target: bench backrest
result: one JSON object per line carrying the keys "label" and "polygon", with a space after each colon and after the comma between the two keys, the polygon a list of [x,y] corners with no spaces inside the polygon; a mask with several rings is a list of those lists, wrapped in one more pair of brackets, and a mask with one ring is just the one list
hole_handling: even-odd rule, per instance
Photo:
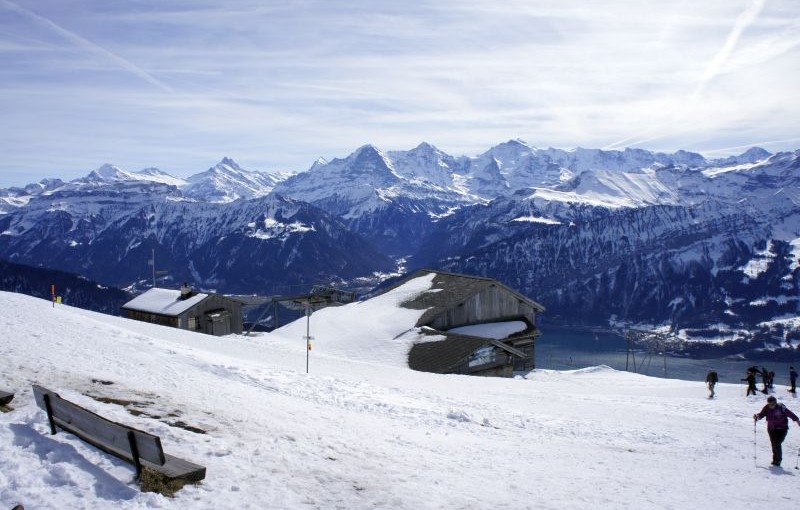
{"label": "bench backrest", "polygon": [[132,432],[135,438],[139,458],[146,460],[154,464],[161,465],[165,464],[165,457],[159,437],[106,419],[69,401],[62,399],[58,394],[38,385],[33,385],[33,391],[37,406],[48,412],[44,396],[48,395],[50,408],[55,425],[112,454],[129,461],[136,462],[133,455],[128,433]]}

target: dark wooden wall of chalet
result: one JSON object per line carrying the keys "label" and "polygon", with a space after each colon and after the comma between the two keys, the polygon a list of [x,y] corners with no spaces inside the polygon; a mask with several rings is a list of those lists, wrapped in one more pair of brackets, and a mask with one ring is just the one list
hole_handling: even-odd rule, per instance
{"label": "dark wooden wall of chalet", "polygon": [[231,300],[218,295],[211,295],[181,315],[181,327],[185,329],[188,327],[188,317],[198,317],[198,331],[210,334],[210,326],[205,316],[206,312],[222,309],[228,310],[231,314],[231,332],[237,334],[241,334],[243,330],[242,305],[237,301]]}
{"label": "dark wooden wall of chalet", "polygon": [[469,298],[462,304],[454,306],[428,324],[435,329],[444,331],[456,327],[483,322],[491,322],[509,320],[523,316],[527,318],[531,324],[535,324],[535,310],[513,295],[501,288],[493,285],[486,288]]}
{"label": "dark wooden wall of chalet", "polygon": [[179,318],[166,316],[145,312],[133,310],[127,310],[128,318],[145,322],[167,326],[179,328]]}
{"label": "dark wooden wall of chalet", "polygon": [[474,351],[487,343],[485,339],[466,338],[457,336],[452,336],[440,341],[418,343],[413,345],[409,353],[409,367],[414,370],[437,373],[451,373]]}

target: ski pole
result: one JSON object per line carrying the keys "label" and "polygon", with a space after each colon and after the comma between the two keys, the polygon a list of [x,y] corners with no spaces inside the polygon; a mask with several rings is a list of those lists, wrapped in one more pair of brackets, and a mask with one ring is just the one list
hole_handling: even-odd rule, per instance
{"label": "ski pole", "polygon": [[754,464],[757,464],[757,458],[756,460],[757,450],[757,436],[756,427],[757,419],[756,421],[754,417],[754,453],[753,457],[754,461]]}
{"label": "ski pole", "polygon": [[798,448],[798,455],[797,457],[795,469],[797,470],[800,469],[800,448]]}

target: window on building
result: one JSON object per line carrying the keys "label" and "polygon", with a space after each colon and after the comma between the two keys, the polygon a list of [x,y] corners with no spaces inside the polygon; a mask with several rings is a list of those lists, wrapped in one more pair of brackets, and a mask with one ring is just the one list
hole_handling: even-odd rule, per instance
{"label": "window on building", "polygon": [[468,366],[473,367],[493,363],[496,359],[496,349],[492,346],[482,346],[471,354],[468,359]]}
{"label": "window on building", "polygon": [[198,318],[196,317],[190,317],[188,320],[188,330],[195,331],[198,329]]}

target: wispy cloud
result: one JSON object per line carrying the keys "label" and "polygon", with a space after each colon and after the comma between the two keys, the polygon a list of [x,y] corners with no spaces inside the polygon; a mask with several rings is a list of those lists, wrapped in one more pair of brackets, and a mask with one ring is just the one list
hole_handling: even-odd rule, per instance
{"label": "wispy cloud", "polygon": [[121,68],[143,79],[153,85],[167,92],[173,92],[172,88],[161,81],[140,67],[120,56],[106,49],[55,23],[51,20],[19,5],[9,0],[0,0],[0,5],[8,10],[28,18],[36,23],[61,36],[70,42],[102,58],[112,62]]}
{"label": "wispy cloud", "polygon": [[[5,122],[0,127],[0,185],[11,170],[70,177],[66,172],[83,173],[107,160],[132,168],[154,166],[186,174],[206,169],[225,154],[254,169],[306,169],[318,156],[339,157],[368,142],[389,149],[405,149],[425,140],[455,154],[475,154],[509,138],[520,138],[539,146],[625,147],[633,145],[660,150],[733,148],[754,141],[792,140],[800,130],[800,104],[794,99],[800,86],[800,4],[797,0],[636,2],[609,0],[600,7],[584,0],[510,0],[498,3],[451,0],[389,1],[361,4],[345,0],[266,2],[255,0],[163,0],[149,3],[88,0],[67,4],[60,0],[0,0],[0,33],[0,107]],[[791,146],[775,142],[772,149]]]}
{"label": "wispy cloud", "polygon": [[[745,30],[756,22],[766,3],[766,0],[751,0],[749,4],[737,17],[722,46],[705,68],[688,99],[677,104],[675,108],[667,111],[666,115],[657,122],[652,123],[643,131],[607,145],[603,149],[615,149],[621,147],[643,145],[672,136],[677,126],[682,126],[699,110],[703,109],[700,103],[704,92],[711,82],[726,69],[726,65],[730,61]],[[772,44],[766,43],[766,47],[757,51],[758,59],[751,58],[751,65],[769,60],[792,49],[794,45],[783,45],[785,49],[776,51],[772,50]],[[730,67],[726,70],[731,71]]]}
{"label": "wispy cloud", "polygon": [[752,0],[749,5],[737,18],[722,47],[717,53],[714,58],[706,68],[691,96],[692,101],[700,96],[707,86],[718,74],[733,53],[742,34],[749,26],[755,22],[762,11],[767,0]]}

